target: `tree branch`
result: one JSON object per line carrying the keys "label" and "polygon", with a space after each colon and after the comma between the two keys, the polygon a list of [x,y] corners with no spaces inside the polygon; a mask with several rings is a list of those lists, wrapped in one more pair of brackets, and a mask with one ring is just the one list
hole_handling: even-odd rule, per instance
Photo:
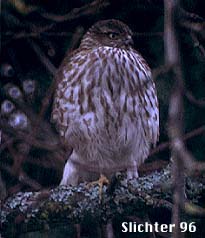
{"label": "tree branch", "polygon": [[180,150],[179,149],[179,145],[184,144],[182,139],[183,135],[183,98],[184,84],[183,77],[181,69],[181,62],[179,49],[179,45],[177,37],[177,33],[178,27],[177,17],[179,13],[180,6],[178,0],[164,0],[165,11],[164,30],[164,34],[165,56],[166,64],[171,66],[172,79],[174,82],[174,87],[170,98],[169,111],[169,129],[168,131],[170,139],[171,144],[173,161],[173,174],[174,194],[173,192],[174,205],[172,213],[172,222],[176,227],[172,235],[173,238],[183,238],[184,234],[180,230],[181,214],[181,210],[183,209],[185,197],[184,196],[184,190],[185,186],[184,181],[184,159]]}
{"label": "tree branch", "polygon": [[105,8],[110,5],[109,1],[107,0],[96,0],[92,2],[88,4],[87,4],[80,8],[76,8],[74,9],[70,12],[64,15],[57,15],[49,13],[41,13],[41,17],[42,16],[47,19],[57,22],[71,21],[72,20],[79,18],[79,17],[97,14],[100,10]]}
{"label": "tree branch", "polygon": [[[19,193],[7,199],[3,205],[0,214],[3,234],[9,236],[11,232],[13,236],[19,235],[19,233],[43,230],[45,226],[51,229],[65,224],[68,230],[70,225],[81,224],[86,217],[94,218],[97,224],[109,225],[104,228],[106,237],[112,237],[113,233],[111,223],[112,219],[116,217],[123,217],[134,216],[136,217],[143,213],[142,217],[147,217],[147,214],[154,209],[161,209],[165,210],[171,214],[172,204],[170,201],[172,197],[171,172],[170,165],[159,172],[155,172],[147,176],[131,180],[128,183],[123,176],[118,176],[116,185],[112,191],[105,185],[103,189],[103,196],[101,204],[99,204],[99,185],[88,187],[86,183],[81,184],[76,187],[68,186],[60,186],[52,190],[46,190],[39,192],[33,192]],[[205,189],[205,186],[200,182],[200,179],[192,179],[187,178],[187,188],[186,193],[188,198],[198,204]],[[205,216],[202,208],[200,216]]]}

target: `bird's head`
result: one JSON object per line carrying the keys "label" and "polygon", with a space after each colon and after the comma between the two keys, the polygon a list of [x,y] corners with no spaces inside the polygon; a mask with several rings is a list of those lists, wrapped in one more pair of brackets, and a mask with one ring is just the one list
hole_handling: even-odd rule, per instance
{"label": "bird's head", "polygon": [[105,20],[99,21],[92,26],[87,32],[83,38],[81,43],[81,47],[87,47],[92,48],[98,46],[106,46],[122,48],[129,48],[133,46],[133,40],[132,38],[133,34],[129,27],[121,21],[113,19],[109,19],[111,20]]}

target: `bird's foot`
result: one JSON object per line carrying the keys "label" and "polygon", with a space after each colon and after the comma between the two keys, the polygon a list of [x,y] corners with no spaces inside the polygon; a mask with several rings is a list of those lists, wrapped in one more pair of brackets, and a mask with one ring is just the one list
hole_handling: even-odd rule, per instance
{"label": "bird's foot", "polygon": [[138,170],[136,169],[130,169],[128,170],[127,171],[127,180],[129,180],[134,179],[139,177],[138,172]]}
{"label": "bird's foot", "polygon": [[91,186],[95,186],[97,184],[99,187],[99,203],[101,203],[102,199],[102,193],[103,185],[107,185],[109,184],[109,180],[102,174],[101,173],[99,180],[88,183],[87,186],[89,189]]}

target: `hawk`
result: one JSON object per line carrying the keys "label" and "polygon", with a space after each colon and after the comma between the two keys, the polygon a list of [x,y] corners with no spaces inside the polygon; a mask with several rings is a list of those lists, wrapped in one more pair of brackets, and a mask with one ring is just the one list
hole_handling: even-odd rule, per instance
{"label": "hawk", "polygon": [[91,174],[104,174],[107,176],[121,170],[127,170],[127,175],[128,179],[138,177],[138,166],[148,157],[151,146],[156,144],[159,134],[159,114],[158,101],[155,86],[151,74],[151,70],[142,56],[133,47],[133,33],[127,25],[118,20],[112,19],[100,21],[93,25],[83,37],[79,47],[60,67],[56,77],[57,85],[53,104],[52,119],[56,124],[58,130],[61,136],[67,144],[73,148],[73,152],[67,161],[65,166],[61,185],[75,185],[82,180],[89,180]]}

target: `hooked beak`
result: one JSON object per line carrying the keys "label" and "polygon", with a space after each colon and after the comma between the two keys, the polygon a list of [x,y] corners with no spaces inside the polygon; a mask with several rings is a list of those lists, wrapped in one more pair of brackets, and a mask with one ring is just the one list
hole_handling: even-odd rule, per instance
{"label": "hooked beak", "polygon": [[133,47],[134,43],[131,35],[127,35],[126,39],[125,40],[125,44],[128,45],[132,45]]}

